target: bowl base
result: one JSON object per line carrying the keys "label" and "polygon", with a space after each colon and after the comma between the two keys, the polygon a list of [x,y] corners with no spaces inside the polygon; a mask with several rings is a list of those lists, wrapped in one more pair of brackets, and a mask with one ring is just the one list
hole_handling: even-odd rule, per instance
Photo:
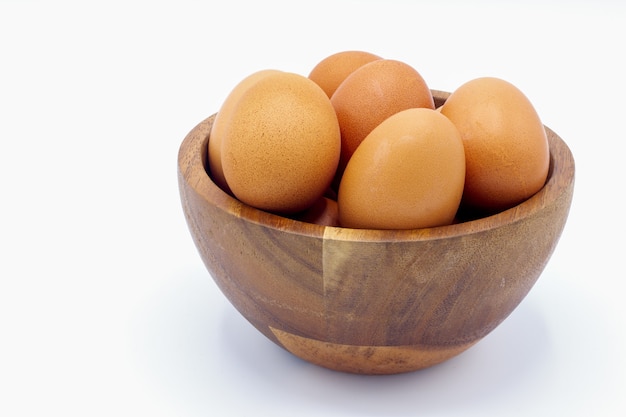
{"label": "bowl base", "polygon": [[337,344],[304,337],[270,327],[271,330],[283,347],[288,351],[298,357],[313,364],[338,371],[357,374],[380,375],[395,374],[416,371],[441,363],[461,353],[474,345],[478,341],[473,341],[467,344],[436,348],[428,347],[404,346],[362,346]]}

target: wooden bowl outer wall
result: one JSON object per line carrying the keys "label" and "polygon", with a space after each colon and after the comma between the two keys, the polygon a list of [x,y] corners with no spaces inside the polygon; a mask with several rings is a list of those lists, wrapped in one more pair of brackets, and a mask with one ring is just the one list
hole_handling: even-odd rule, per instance
{"label": "wooden bowl outer wall", "polygon": [[[196,126],[184,140],[179,151],[178,174],[182,205],[191,234],[205,264],[220,289],[243,316],[268,338],[307,360],[334,369],[362,373],[392,373],[410,371],[432,365],[464,351],[486,335],[505,319],[528,293],[549,260],[565,225],[573,193],[574,179],[574,160],[565,143],[550,129],[546,127],[551,151],[551,165],[548,182],[542,190],[522,204],[493,216],[444,227],[398,231],[360,230],[321,226],[296,221],[258,210],[241,203],[217,187],[207,174],[206,151],[213,115]],[[426,352],[405,360],[405,354],[390,359],[380,358],[369,364],[367,356],[375,356],[375,347],[393,347],[415,352]],[[437,104],[444,102],[448,93],[433,91]]]}

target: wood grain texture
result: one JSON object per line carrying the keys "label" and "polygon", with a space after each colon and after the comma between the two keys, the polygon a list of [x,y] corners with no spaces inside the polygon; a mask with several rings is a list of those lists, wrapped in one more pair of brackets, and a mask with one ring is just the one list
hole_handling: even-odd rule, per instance
{"label": "wood grain texture", "polygon": [[[461,353],[486,335],[505,319],[528,293],[540,275],[554,250],[566,222],[574,188],[574,160],[568,147],[554,132],[547,128],[551,154],[551,166],[547,183],[541,191],[520,205],[492,216],[442,227],[414,230],[360,230],[314,225],[270,214],[242,204],[216,186],[207,173],[206,152],[213,115],[195,127],[182,142],[178,158],[178,177],[181,201],[191,235],[208,270],[221,290],[242,315],[271,340],[303,359],[336,370],[368,374],[407,372],[433,365]],[[449,93],[434,91],[436,104],[443,102]]]}

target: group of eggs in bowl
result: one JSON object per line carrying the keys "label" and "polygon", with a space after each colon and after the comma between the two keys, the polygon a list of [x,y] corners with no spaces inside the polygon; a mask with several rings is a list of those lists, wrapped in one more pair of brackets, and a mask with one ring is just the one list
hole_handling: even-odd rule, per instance
{"label": "group of eggs in bowl", "polygon": [[[542,169],[535,189],[504,203],[467,198],[468,152],[452,116],[472,114],[463,100],[453,106],[455,94],[429,90],[417,72],[402,62],[377,58],[352,68],[349,57],[373,55],[351,51],[327,57],[307,77],[273,70],[257,72],[234,88],[218,112],[197,125],[184,140],[179,151],[179,183],[182,203],[189,229],[205,265],[224,294],[246,319],[267,337],[290,352],[310,362],[336,370],[370,374],[385,374],[412,371],[442,362],[466,350],[494,329],[521,302],[541,273],[557,244],[566,221],[573,192],[574,162],[568,147],[554,132],[538,123],[545,146],[531,145],[537,163],[529,166]],[[425,92],[422,107],[410,107],[393,112],[356,140],[362,124],[354,114],[341,115],[340,103],[352,99],[364,117],[376,114],[375,107],[401,102],[411,80]],[[408,224],[402,223],[363,223],[383,212],[383,221],[396,221],[389,211],[407,212],[407,207],[422,217],[434,213],[435,223]],[[344,76],[330,95],[314,74],[334,59],[335,79],[343,70]],[[535,136],[538,129],[529,122],[516,121],[520,113],[533,115],[534,109],[512,113],[506,123],[522,123],[520,130]],[[371,74],[384,68],[400,69],[411,76],[400,83],[391,73],[374,81]],[[386,84],[393,95],[368,104],[359,94],[384,90]],[[490,116],[504,113],[492,91],[483,108]],[[403,197],[412,186],[427,197],[409,207]],[[486,77],[478,82],[505,86],[508,91],[518,91],[510,83]],[[530,103],[521,93],[506,96],[506,103]],[[372,87],[349,88],[351,80],[362,80],[370,78]],[[310,215],[322,200],[332,214]],[[311,132],[325,144],[322,150],[313,149]],[[324,166],[316,175],[306,175],[308,168]],[[486,90],[483,85],[469,95],[475,98]],[[351,197],[350,189],[373,193]],[[449,207],[445,215],[436,214],[446,203]],[[458,213],[473,213],[470,222]],[[359,213],[359,203],[370,211]],[[519,166],[511,178],[520,177]],[[490,193],[497,198],[510,193]],[[400,199],[389,204],[390,195]],[[346,218],[340,213],[355,212]]]}

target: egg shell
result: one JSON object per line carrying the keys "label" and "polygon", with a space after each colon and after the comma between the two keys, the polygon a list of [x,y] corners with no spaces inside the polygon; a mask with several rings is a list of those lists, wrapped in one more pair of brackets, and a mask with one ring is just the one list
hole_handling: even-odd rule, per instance
{"label": "egg shell", "polygon": [[466,156],[466,171],[465,190],[462,204],[469,210],[487,213],[497,212],[514,206],[530,197],[544,186],[549,168],[549,151],[546,131],[535,109],[529,99],[516,87],[508,81],[492,77],[483,77],[466,82],[452,93],[441,108],[441,113],[450,119],[457,127],[463,139]]}
{"label": "egg shell", "polygon": [[233,109],[229,124],[222,141],[222,165],[226,181],[236,198],[245,203],[260,209],[280,213],[291,213],[304,210],[320,198],[327,189],[334,175],[339,158],[341,142],[337,118],[329,99],[320,87],[310,79],[294,73],[281,72],[266,75],[257,80],[242,93]]}
{"label": "egg shell", "polygon": [[365,138],[348,163],[340,184],[338,196],[339,221],[342,227],[377,229],[411,229],[444,225],[452,223],[462,198],[465,174],[465,156],[460,134],[454,125],[444,116],[432,109],[415,108],[399,112],[382,122]]}
{"label": "egg shell", "polygon": [[336,53],[329,56],[320,61],[311,71],[308,77],[319,85],[325,91],[329,98],[331,97],[337,88],[345,79],[349,75],[357,69],[370,62],[381,59],[381,57],[366,51],[350,50]]}
{"label": "egg shell", "polygon": [[418,71],[411,66],[398,60],[380,59],[364,65],[353,72],[341,83],[331,98],[332,103],[337,115],[341,131],[342,145],[339,171],[341,172],[354,152],[367,135],[384,120],[396,113],[411,108],[425,108],[434,109],[434,103],[431,91]]}
{"label": "egg shell", "polygon": [[221,156],[221,147],[222,139],[226,131],[231,124],[232,110],[236,105],[242,94],[252,85],[258,80],[266,75],[276,73],[281,71],[270,69],[266,69],[254,73],[245,78],[236,85],[226,98],[215,117],[209,137],[208,150],[208,162],[211,175],[215,183],[226,192],[231,192],[225,179],[222,167]]}

